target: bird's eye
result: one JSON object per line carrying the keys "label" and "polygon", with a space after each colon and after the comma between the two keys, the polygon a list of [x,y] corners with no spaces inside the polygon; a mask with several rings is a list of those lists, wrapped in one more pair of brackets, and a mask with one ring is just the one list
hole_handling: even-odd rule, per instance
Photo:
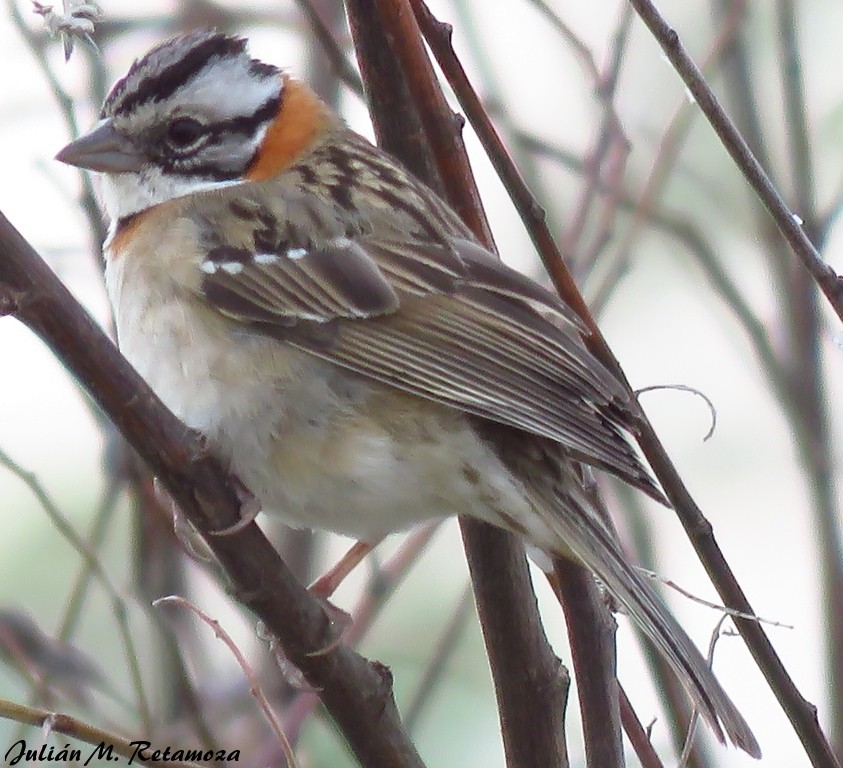
{"label": "bird's eye", "polygon": [[173,149],[182,150],[190,148],[199,142],[204,134],[204,128],[203,124],[193,118],[185,117],[179,117],[170,122],[166,129],[165,136],[166,141]]}

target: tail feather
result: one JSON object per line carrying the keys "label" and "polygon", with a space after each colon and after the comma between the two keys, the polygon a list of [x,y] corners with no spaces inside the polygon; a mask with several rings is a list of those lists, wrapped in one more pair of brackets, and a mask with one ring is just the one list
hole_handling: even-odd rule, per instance
{"label": "tail feather", "polygon": [[750,728],[714,675],[704,658],[653,588],[627,560],[614,535],[593,511],[578,478],[569,469],[570,474],[561,485],[565,492],[545,493],[534,487],[530,491],[547,527],[559,538],[555,541],[534,542],[564,555],[573,555],[599,578],[609,593],[629,614],[661,652],[720,741],[725,742],[724,734],[736,746],[758,759],[761,755],[760,748]]}

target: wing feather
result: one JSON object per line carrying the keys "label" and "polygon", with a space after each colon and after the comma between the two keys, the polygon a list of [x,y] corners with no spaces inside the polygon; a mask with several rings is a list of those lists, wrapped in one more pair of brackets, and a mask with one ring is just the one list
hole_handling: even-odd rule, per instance
{"label": "wing feather", "polygon": [[[203,262],[203,290],[212,296],[217,288],[226,289],[222,295],[235,297],[236,306],[219,305],[221,310],[236,317],[266,321],[266,312],[294,321],[302,319],[323,322],[339,317],[371,317],[391,312],[398,308],[399,300],[393,286],[359,244],[346,238],[335,238],[319,247],[288,247],[276,253],[251,253],[245,258],[240,247],[218,246],[210,250],[208,258]],[[260,317],[250,318],[246,305],[253,303],[260,313]]]}
{"label": "wing feather", "polygon": [[202,292],[218,310],[296,347],[365,376],[428,399],[559,442],[577,459],[607,470],[659,498],[659,494],[626,438],[632,423],[624,388],[585,348],[582,322],[559,298],[508,267],[471,240],[455,237],[440,240],[372,236],[364,232],[333,236],[318,244],[291,230],[275,235],[276,252],[243,253],[243,243],[214,243],[208,250],[213,268],[203,266]]}
{"label": "wing feather", "polygon": [[335,344],[321,355],[365,375],[379,379],[424,397],[436,399],[474,414],[550,438],[567,446],[578,458],[606,469],[637,483],[640,479],[640,467],[620,431],[570,388],[537,376],[529,379],[511,366],[501,367],[499,360],[485,359],[474,350],[466,354],[461,346],[431,340],[421,333],[402,331],[386,320],[368,325],[365,330],[344,327]]}

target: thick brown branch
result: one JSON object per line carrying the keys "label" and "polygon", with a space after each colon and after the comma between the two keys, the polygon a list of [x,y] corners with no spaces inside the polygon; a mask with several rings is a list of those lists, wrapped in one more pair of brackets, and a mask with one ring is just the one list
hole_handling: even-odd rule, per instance
{"label": "thick brown branch", "polygon": [[13,293],[18,298],[11,312],[46,342],[78,379],[175,498],[192,524],[202,533],[242,599],[281,642],[290,660],[304,673],[310,684],[321,691],[321,698],[360,761],[365,766],[421,768],[422,763],[401,724],[392,696],[390,671],[378,663],[370,663],[341,643],[322,653],[315,653],[332,645],[331,626],[322,606],[297,582],[254,522],[235,535],[212,535],[239,521],[242,502],[238,484],[206,450],[200,437],[186,428],[162,403],[7,219],[0,213],[0,294]]}
{"label": "thick brown branch", "polygon": [[[496,690],[505,751],[509,765],[540,768],[568,765],[563,726],[568,683],[545,637],[540,622],[522,546],[512,537],[477,521],[460,520],[480,619]],[[403,2],[395,3],[378,0],[345,0],[367,94],[376,97],[369,104],[379,141],[433,188],[449,199],[470,227],[490,248],[494,248],[462,143],[457,122],[439,88],[409,7]]]}
{"label": "thick brown branch", "polygon": [[616,674],[615,622],[599,594],[597,586],[592,576],[570,560],[556,559],[550,580],[563,608],[566,620],[583,726],[587,764],[591,766],[624,767],[619,704],[619,686]]}
{"label": "thick brown branch", "polygon": [[387,0],[375,0],[381,23],[392,46],[392,51],[408,83],[411,79],[410,93],[426,139],[435,158],[439,174],[445,186],[445,196],[466,224],[487,247],[494,249],[493,238],[467,156],[461,134],[463,121],[449,107],[433,70],[408,2],[401,0],[394,2]]}

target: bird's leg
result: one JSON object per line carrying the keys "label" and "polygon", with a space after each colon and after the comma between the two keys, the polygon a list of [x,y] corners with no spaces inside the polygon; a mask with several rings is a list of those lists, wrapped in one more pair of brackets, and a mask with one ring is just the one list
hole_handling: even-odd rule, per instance
{"label": "bird's leg", "polygon": [[321,655],[330,651],[341,642],[352,622],[352,618],[350,614],[334,605],[329,599],[342,582],[350,573],[382,540],[382,538],[371,543],[363,541],[357,541],[336,564],[309,586],[308,590],[311,594],[322,602],[328,616],[335,631],[333,640],[324,648],[314,651],[310,655]]}
{"label": "bird's leg", "polygon": [[371,543],[363,541],[357,541],[335,565],[313,582],[308,588],[309,592],[315,596],[327,601],[350,573],[382,540],[382,538]]}

